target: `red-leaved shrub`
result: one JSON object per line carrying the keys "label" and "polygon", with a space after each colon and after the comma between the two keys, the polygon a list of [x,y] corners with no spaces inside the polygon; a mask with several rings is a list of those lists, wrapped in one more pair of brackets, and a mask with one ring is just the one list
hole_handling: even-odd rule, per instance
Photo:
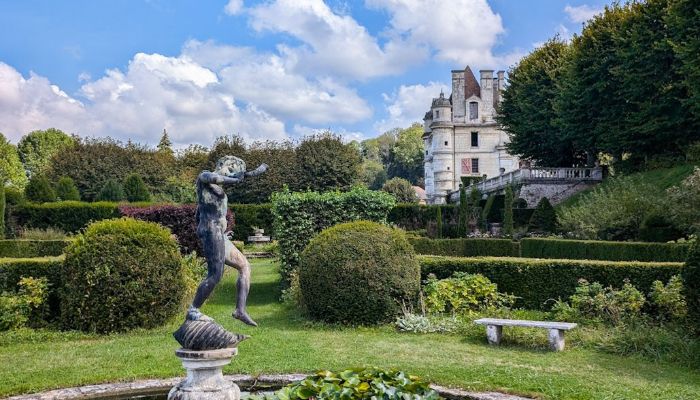
{"label": "red-leaved shrub", "polygon": [[[187,254],[194,251],[201,255],[203,254],[200,241],[196,233],[196,224],[195,219],[196,205],[192,204],[173,205],[171,204],[162,204],[142,207],[127,205],[119,205],[119,212],[124,216],[146,221],[155,222],[169,228],[177,238],[182,253]],[[234,220],[232,212],[228,210],[227,217],[228,224],[227,231],[233,230]]]}

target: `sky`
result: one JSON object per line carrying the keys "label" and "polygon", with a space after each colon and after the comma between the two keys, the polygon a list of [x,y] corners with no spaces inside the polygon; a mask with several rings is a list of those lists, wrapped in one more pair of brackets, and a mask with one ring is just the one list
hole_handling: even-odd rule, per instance
{"label": "sky", "polygon": [[450,71],[468,66],[478,74],[478,69],[508,70],[523,56],[556,34],[566,39],[581,31],[584,21],[603,10],[608,0],[273,0],[264,1],[242,0],[82,0],[0,0],[0,131],[14,144],[29,131],[54,127],[79,136],[105,136],[152,145],[157,143],[164,128],[177,148],[197,143],[209,147],[219,135],[239,134],[248,141],[297,139],[327,128],[350,140],[374,137],[390,129],[421,121],[433,97],[451,92]]}

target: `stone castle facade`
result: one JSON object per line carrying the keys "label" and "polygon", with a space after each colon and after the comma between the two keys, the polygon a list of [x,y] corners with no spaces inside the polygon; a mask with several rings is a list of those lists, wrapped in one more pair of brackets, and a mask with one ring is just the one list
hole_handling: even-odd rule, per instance
{"label": "stone castle facade", "polygon": [[432,100],[432,104],[424,119],[424,132],[423,136],[425,153],[424,163],[426,196],[428,203],[435,204],[444,203],[448,193],[459,189],[462,177],[482,177],[491,178],[518,168],[518,159],[506,153],[507,134],[501,130],[495,120],[496,110],[501,100],[505,82],[504,71],[498,71],[494,77],[494,70],[481,70],[479,83],[468,65],[464,70],[452,70],[452,94],[447,98],[442,94]]}

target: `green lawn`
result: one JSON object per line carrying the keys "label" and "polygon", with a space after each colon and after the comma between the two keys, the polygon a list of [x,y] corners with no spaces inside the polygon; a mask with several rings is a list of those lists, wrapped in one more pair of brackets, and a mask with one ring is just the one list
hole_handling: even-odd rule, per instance
{"label": "green lawn", "polygon": [[[225,372],[231,373],[311,372],[317,369],[337,369],[365,365],[400,368],[440,384],[475,390],[497,390],[552,399],[700,399],[700,371],[688,369],[675,364],[648,361],[642,358],[614,356],[574,345],[559,354],[516,343],[518,332],[509,335],[511,345],[490,348],[483,338],[466,338],[459,335],[430,334],[422,335],[396,333],[390,326],[358,329],[334,327],[309,323],[278,302],[276,263],[269,261],[255,261],[249,311],[261,326],[257,329],[244,326],[230,317],[234,302],[235,273],[229,273],[203,311],[230,329],[251,335],[251,339],[241,343],[238,356]],[[184,371],[174,354],[177,344],[171,335],[181,321],[156,330],[142,331],[121,335],[100,336],[27,330],[0,335],[0,397],[55,388],[114,381],[125,381],[145,378],[182,376]],[[542,344],[547,343],[544,330],[535,332]],[[523,332],[524,336],[533,336],[532,332]]]}

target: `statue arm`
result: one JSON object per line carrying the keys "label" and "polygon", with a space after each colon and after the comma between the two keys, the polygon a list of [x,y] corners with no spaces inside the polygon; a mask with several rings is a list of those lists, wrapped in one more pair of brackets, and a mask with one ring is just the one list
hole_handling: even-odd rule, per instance
{"label": "statue arm", "polygon": [[215,173],[206,171],[199,175],[199,179],[202,183],[213,184],[234,184],[238,183],[242,181],[242,179],[220,175]]}
{"label": "statue arm", "polygon": [[252,171],[249,171],[245,172],[245,176],[248,177],[253,177],[258,176],[266,172],[268,168],[269,168],[267,164],[263,163],[259,167]]}

